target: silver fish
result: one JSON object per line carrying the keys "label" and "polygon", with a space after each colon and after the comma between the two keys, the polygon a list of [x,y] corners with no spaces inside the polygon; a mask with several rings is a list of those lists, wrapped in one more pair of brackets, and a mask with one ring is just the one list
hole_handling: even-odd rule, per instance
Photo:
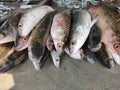
{"label": "silver fish", "polygon": [[[24,14],[20,20],[18,26],[18,31],[20,36],[26,37],[28,34],[29,36],[29,34],[32,30],[43,17],[47,14],[54,11],[54,9],[52,7],[45,5],[43,6],[42,6],[34,8],[31,9]],[[38,13],[38,12],[40,12],[39,16]]]}
{"label": "silver fish", "polygon": [[90,4],[88,7],[88,11],[91,15],[93,19],[97,19],[97,21],[96,25],[101,29],[102,35],[101,42],[102,42],[106,45],[106,49],[109,54],[112,55],[112,56],[114,59],[116,63],[120,65],[120,14],[118,10],[119,9],[113,6],[102,3],[100,4],[95,6],[95,5]]}
{"label": "silver fish", "polygon": [[41,60],[45,52],[46,46],[46,44],[47,38],[49,34],[52,21],[53,17],[54,14],[52,13],[50,13],[46,15],[38,24],[34,29],[30,36],[28,43],[28,54],[29,58],[33,63],[35,67],[36,70],[39,70],[40,68],[40,66],[42,62],[41,61],[43,60]]}
{"label": "silver fish", "polygon": [[11,16],[1,25],[0,30],[0,44],[10,42],[15,41],[17,33],[18,33],[17,30],[17,25],[21,16],[21,13],[16,13],[12,16]]}
{"label": "silver fish", "polygon": [[67,10],[62,12],[61,12],[55,15],[53,19],[53,22],[51,28],[51,35],[53,39],[54,44],[57,51],[57,52],[62,53],[62,51],[64,51],[65,44],[67,41],[67,37],[68,39],[70,29],[71,21],[71,10]]}
{"label": "silver fish", "polygon": [[90,14],[85,10],[73,10],[73,21],[72,28],[70,34],[70,40],[69,49],[71,54],[74,54],[75,53],[82,47],[86,40],[90,32],[90,30],[93,25],[96,21],[97,20],[92,20]]}

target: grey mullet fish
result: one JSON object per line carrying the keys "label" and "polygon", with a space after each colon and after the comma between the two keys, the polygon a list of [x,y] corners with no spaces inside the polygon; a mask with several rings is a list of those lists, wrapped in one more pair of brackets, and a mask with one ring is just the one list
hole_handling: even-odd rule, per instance
{"label": "grey mullet fish", "polygon": [[49,34],[52,21],[54,13],[50,13],[46,15],[38,24],[35,28],[30,36],[28,43],[28,54],[29,58],[33,63],[37,71],[38,70],[39,70],[41,66],[42,61],[43,63],[42,58],[46,50],[46,44],[47,38]]}

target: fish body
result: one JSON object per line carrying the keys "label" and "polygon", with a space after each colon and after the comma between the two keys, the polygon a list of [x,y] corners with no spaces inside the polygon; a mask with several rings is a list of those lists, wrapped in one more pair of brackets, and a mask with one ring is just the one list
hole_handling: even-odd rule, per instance
{"label": "fish body", "polygon": [[87,38],[90,32],[90,30],[92,26],[96,21],[94,19],[92,22],[90,14],[85,10],[73,10],[73,22],[70,34],[70,40],[69,49],[71,54],[73,54],[77,52],[83,45]]}
{"label": "fish body", "polygon": [[40,69],[40,64],[42,63],[40,63],[45,51],[47,38],[49,34],[52,21],[54,15],[52,14],[54,13],[50,13],[46,15],[37,25],[34,29],[30,36],[28,43],[28,52],[29,50],[28,54],[29,58],[33,63],[37,71],[38,70]]}
{"label": "fish body", "polygon": [[31,9],[24,14],[20,20],[18,26],[18,31],[20,36],[26,37],[32,30],[43,17],[47,14],[54,11],[54,9],[52,7],[45,5],[43,6],[42,6],[34,8]]}
{"label": "fish body", "polygon": [[8,42],[10,43],[0,44],[0,62],[1,60],[2,59],[8,57],[10,54],[14,52],[14,43],[12,42]]}
{"label": "fish body", "polygon": [[17,33],[17,25],[21,16],[21,13],[14,13],[16,14],[12,14],[14,15],[10,17],[1,25],[0,30],[0,44],[10,42],[15,41]]}
{"label": "fish body", "polygon": [[107,47],[103,44],[101,48],[98,52],[95,53],[98,59],[98,61],[99,59],[101,63],[108,68],[111,68],[115,66],[114,60],[111,55],[107,52],[106,48]]}
{"label": "fish body", "polygon": [[119,13],[117,8],[116,7],[107,5],[108,4],[101,3],[100,5],[96,5],[96,6],[91,5],[88,10],[88,11],[91,15],[93,19],[97,19],[97,23],[95,24],[101,29],[102,35],[101,42],[103,42],[106,46],[106,48],[107,52],[111,53],[111,54],[117,64],[118,63],[120,66],[120,46],[119,48],[120,42],[120,13]]}
{"label": "fish body", "polygon": [[87,42],[89,49],[93,52],[94,52],[98,51],[101,47],[102,46],[101,43],[101,31],[99,27],[98,27],[94,24],[90,31],[90,33],[88,37]]}
{"label": "fish body", "polygon": [[52,36],[55,47],[58,53],[62,53],[64,49],[65,44],[67,41],[67,37],[68,39],[70,29],[71,21],[71,10],[66,10],[64,11],[59,13],[54,16],[53,21],[51,28],[51,36]]}
{"label": "fish body", "polygon": [[5,72],[9,70],[13,67],[16,66],[25,60],[25,56],[27,55],[27,49],[24,50],[19,52],[15,51],[10,55],[7,57],[0,60],[0,72]]}

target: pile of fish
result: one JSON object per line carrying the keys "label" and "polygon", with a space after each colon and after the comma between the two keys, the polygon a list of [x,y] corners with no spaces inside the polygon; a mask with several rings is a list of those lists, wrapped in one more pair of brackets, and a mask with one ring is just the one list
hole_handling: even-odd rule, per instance
{"label": "pile of fish", "polygon": [[83,9],[83,8],[74,9],[68,8],[64,8],[64,10],[59,8],[55,8],[47,4],[45,5],[40,5],[27,9],[23,12],[16,10],[10,12],[9,15],[4,15],[0,20],[0,72],[4,72],[17,65],[24,61],[28,55],[29,60],[32,61],[33,64],[36,70],[38,70],[44,66],[46,62],[48,57],[51,56],[52,59],[55,66],[58,68],[60,67],[61,58],[63,54],[64,53],[68,54],[67,55],[75,60],[87,60],[88,62],[93,64],[97,60],[99,60],[102,64],[108,68],[110,68],[114,67],[115,63],[115,62],[120,65],[120,15],[119,10],[117,7],[101,2],[97,5],[93,5],[91,2],[87,2],[87,6]]}

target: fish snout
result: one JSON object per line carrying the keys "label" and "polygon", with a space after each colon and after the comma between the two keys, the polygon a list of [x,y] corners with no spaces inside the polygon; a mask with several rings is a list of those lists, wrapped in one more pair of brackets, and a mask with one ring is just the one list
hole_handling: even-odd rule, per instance
{"label": "fish snout", "polygon": [[70,54],[74,54],[74,50],[72,47],[70,48],[69,49]]}
{"label": "fish snout", "polygon": [[111,69],[111,68],[115,66],[114,60],[113,59],[109,59],[106,63],[107,68]]}
{"label": "fish snout", "polygon": [[115,66],[115,63],[113,59],[110,59],[110,68],[111,68]]}

